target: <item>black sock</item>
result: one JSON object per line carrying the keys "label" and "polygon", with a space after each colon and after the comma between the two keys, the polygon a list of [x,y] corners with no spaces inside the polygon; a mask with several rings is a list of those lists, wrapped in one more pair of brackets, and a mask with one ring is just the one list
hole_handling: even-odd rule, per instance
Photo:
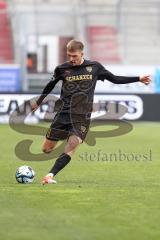
{"label": "black sock", "polygon": [[61,170],[70,162],[71,158],[68,154],[64,153],[62,153],[56,161],[54,165],[50,171],[51,174],[52,172],[54,176]]}

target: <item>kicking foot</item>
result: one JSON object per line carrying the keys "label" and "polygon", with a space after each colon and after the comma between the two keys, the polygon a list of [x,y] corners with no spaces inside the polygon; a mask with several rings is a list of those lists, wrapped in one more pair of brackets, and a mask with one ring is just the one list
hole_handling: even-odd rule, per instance
{"label": "kicking foot", "polygon": [[42,183],[43,185],[48,184],[56,184],[57,183],[56,180],[52,179],[54,178],[50,176],[46,176],[42,179]]}

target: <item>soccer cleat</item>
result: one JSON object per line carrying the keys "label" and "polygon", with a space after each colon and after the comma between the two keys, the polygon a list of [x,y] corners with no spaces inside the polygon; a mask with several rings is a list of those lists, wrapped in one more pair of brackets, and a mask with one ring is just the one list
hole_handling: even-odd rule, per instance
{"label": "soccer cleat", "polygon": [[48,184],[56,184],[57,183],[56,180],[52,179],[54,178],[50,176],[46,176],[42,179],[42,183],[43,185]]}

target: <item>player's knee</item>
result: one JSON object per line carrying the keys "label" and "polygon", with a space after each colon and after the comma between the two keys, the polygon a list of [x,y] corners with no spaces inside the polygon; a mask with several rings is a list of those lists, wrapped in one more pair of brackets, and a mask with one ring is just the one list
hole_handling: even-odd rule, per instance
{"label": "player's knee", "polygon": [[68,143],[70,149],[75,149],[76,148],[78,144],[77,141],[72,140],[71,139]]}
{"label": "player's knee", "polygon": [[54,149],[52,148],[48,148],[44,147],[43,146],[42,151],[47,154],[48,153],[49,153]]}

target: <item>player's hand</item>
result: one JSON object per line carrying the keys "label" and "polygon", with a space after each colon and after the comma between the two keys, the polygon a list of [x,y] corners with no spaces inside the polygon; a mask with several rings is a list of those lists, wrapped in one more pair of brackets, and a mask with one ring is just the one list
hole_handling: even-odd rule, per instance
{"label": "player's hand", "polygon": [[31,107],[32,111],[33,112],[34,112],[38,109],[39,105],[36,103],[32,103]]}
{"label": "player's hand", "polygon": [[151,80],[150,75],[143,75],[145,76],[140,76],[140,82],[144,83],[146,85],[150,84]]}

